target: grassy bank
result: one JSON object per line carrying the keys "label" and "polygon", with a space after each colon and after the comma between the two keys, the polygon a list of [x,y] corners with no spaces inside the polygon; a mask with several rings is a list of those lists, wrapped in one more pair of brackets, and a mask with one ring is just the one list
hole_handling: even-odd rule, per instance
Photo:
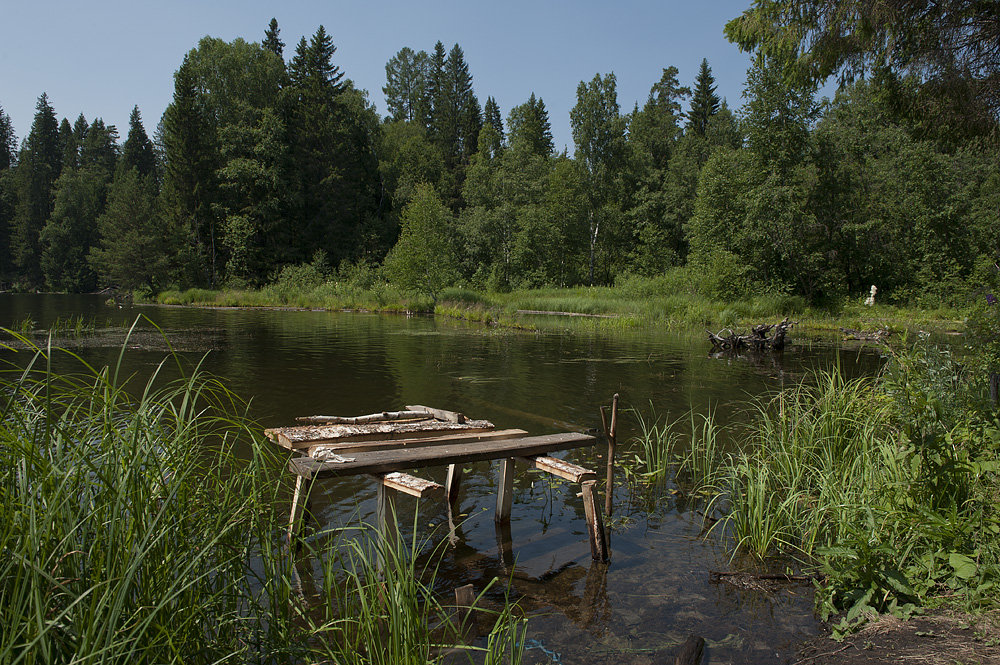
{"label": "grassy bank", "polygon": [[[371,538],[321,534],[309,539],[304,556],[323,563],[315,597],[302,597],[292,559],[282,541],[290,489],[283,462],[246,413],[246,405],[215,379],[169,356],[142,385],[121,374],[118,366],[92,368],[65,351],[19,351],[0,372],[0,662],[34,664],[93,662],[129,663],[310,662],[418,664],[440,661],[442,648],[462,644],[450,610],[433,594],[436,556],[415,540],[381,552]],[[487,639],[463,649],[478,662],[499,663],[505,655],[517,662],[523,621],[509,604],[498,613],[495,629]],[[389,564],[379,577],[373,563],[380,554]],[[77,369],[59,373],[49,369],[54,361]]]}
{"label": "grassy bank", "polygon": [[997,605],[1000,576],[1000,427],[984,381],[945,352],[922,342],[894,354],[884,373],[875,379],[844,380],[837,369],[818,373],[799,385],[752,404],[752,415],[745,429],[722,438],[711,414],[691,417],[669,424],[642,422],[639,444],[646,471],[653,478],[671,478],[685,491],[710,496],[709,508],[719,519],[714,528],[727,539],[733,552],[765,560],[774,555],[790,556],[823,576],[817,603],[824,618],[838,616],[837,631],[846,632],[879,611],[905,616],[922,606],[957,604],[966,609]]}
{"label": "grassy bank", "polygon": [[284,307],[391,312],[422,312],[515,327],[529,326],[525,312],[570,313],[614,318],[614,322],[601,324],[611,327],[721,328],[753,325],[763,322],[773,322],[787,316],[797,320],[806,330],[837,330],[842,327],[871,331],[882,328],[904,329],[922,325],[948,330],[961,329],[964,313],[949,306],[906,306],[881,303],[866,307],[860,298],[830,303],[826,307],[811,306],[800,296],[765,294],[745,297],[713,294],[684,268],[656,278],[627,277],[614,286],[600,287],[549,288],[490,293],[458,288],[446,289],[434,297],[409,295],[378,279],[342,279],[292,272],[267,286],[253,290],[242,289],[166,291],[154,298],[160,304],[230,307]]}

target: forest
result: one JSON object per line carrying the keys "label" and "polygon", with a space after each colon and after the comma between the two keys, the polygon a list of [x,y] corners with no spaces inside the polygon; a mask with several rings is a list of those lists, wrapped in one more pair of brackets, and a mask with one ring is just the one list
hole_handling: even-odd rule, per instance
{"label": "forest", "polygon": [[819,305],[865,296],[873,283],[886,301],[929,307],[960,304],[1000,283],[1000,178],[995,107],[971,123],[969,113],[950,113],[946,95],[930,91],[928,70],[886,63],[843,78],[834,99],[817,98],[818,85],[833,69],[795,75],[779,44],[762,42],[749,12],[726,27],[729,38],[757,54],[747,75],[742,106],[733,109],[717,94],[710,64],[704,59],[694,81],[680,81],[678,69],[666,63],[642,105],[621,109],[612,72],[579,83],[571,118],[574,153],[555,151],[545,102],[532,91],[505,115],[491,95],[481,103],[461,46],[436,43],[430,51],[403,47],[385,64],[387,115],[381,118],[370,99],[337,64],[334,38],[321,26],[287,55],[274,19],[259,42],[206,37],[187,53],[174,74],[172,101],[150,136],[138,108],[133,108],[125,138],[100,118],[59,118],[47,94],[40,95],[31,129],[19,143],[9,117],[0,109],[0,289],[87,292],[108,287],[148,294],[182,288],[257,288],[274,281],[285,267],[309,264],[329,275],[362,275],[435,298],[446,287],[457,286],[490,292],[583,285],[613,285],[625,279],[688,270],[708,297],[723,300],[764,293],[796,295]]}

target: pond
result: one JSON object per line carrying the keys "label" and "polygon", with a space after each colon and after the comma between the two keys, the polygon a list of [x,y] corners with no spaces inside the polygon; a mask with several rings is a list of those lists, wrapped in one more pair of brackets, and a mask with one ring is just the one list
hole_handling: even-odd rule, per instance
{"label": "pond", "polygon": [[[714,411],[720,422],[737,424],[747,417],[743,407],[750,398],[798,381],[812,370],[837,364],[848,375],[873,374],[883,361],[873,348],[797,338],[782,354],[755,359],[711,357],[704,333],[621,329],[606,321],[535,317],[536,331],[515,331],[433,317],[316,311],[204,309],[145,306],[120,309],[106,304],[103,296],[1,295],[0,327],[19,326],[30,317],[34,328],[49,328],[56,320],[78,315],[96,323],[97,333],[67,340],[76,353],[92,364],[115,363],[126,327],[141,313],[144,317],[130,341],[124,369],[141,377],[162,361],[167,347],[152,321],[182,357],[225,379],[227,387],[251,401],[252,415],[265,427],[291,424],[296,416],[319,414],[357,415],[420,403],[494,421],[498,428],[520,427],[533,434],[601,429],[600,407],[621,394],[620,459],[625,464],[634,458],[635,409],[645,418],[679,418],[689,411]],[[438,578],[442,593],[471,582],[477,593],[497,576],[530,615],[526,663],[662,663],[690,633],[707,639],[707,663],[766,663],[794,659],[797,643],[819,632],[809,585],[754,591],[713,582],[709,572],[737,567],[717,532],[706,535],[702,507],[665,487],[645,489],[618,476],[610,525],[611,562],[592,564],[578,487],[523,470],[517,475],[511,524],[513,567],[501,550],[493,521],[495,470],[487,463],[472,464],[463,484],[457,542],[446,549]],[[322,528],[375,520],[375,483],[364,476],[323,482],[314,493],[314,511]],[[438,542],[447,536],[446,503],[435,499],[422,502],[417,536]],[[595,470],[603,470],[605,446],[566,453],[568,460]],[[403,523],[413,523],[414,499],[398,501]],[[444,468],[420,473],[443,483]]]}

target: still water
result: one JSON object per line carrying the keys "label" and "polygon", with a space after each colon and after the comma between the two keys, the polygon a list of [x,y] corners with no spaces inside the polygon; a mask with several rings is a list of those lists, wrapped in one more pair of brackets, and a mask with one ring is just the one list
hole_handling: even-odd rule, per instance
{"label": "still water", "polygon": [[[182,357],[223,378],[229,388],[251,401],[251,413],[265,427],[292,424],[294,416],[318,414],[357,415],[421,403],[491,420],[499,428],[521,427],[533,434],[601,428],[600,408],[619,392],[624,410],[619,431],[619,459],[627,461],[638,451],[629,441],[637,426],[631,408],[647,417],[678,418],[692,409],[702,413],[712,410],[721,422],[739,424],[747,417],[742,407],[749,398],[797,381],[814,369],[838,364],[847,375],[872,374],[882,363],[875,350],[795,338],[783,354],[756,360],[710,357],[704,334],[649,330],[611,330],[605,322],[538,317],[538,332],[513,331],[429,317],[312,311],[109,307],[100,296],[0,295],[0,327],[18,326],[29,317],[42,330],[58,318],[79,315],[96,323],[99,334],[68,341],[91,364],[115,363],[123,337],[122,327],[143,314],[125,357],[126,371],[141,376],[162,361],[167,347],[153,322]],[[530,616],[526,663],[640,664],[665,662],[690,633],[707,640],[706,663],[768,663],[794,660],[796,643],[818,633],[810,586],[791,586],[760,593],[711,582],[709,571],[737,568],[718,533],[706,535],[700,507],[665,488],[645,489],[618,476],[610,535],[611,561],[606,565],[592,564],[578,488],[523,469],[516,478],[509,551],[499,545],[492,518],[496,475],[488,463],[474,464],[463,482],[457,542],[446,549],[438,577],[442,593],[471,582],[478,594],[495,576],[506,582],[491,593],[498,599],[506,585]],[[324,482],[313,495],[318,521],[324,529],[374,519],[375,484],[364,477]],[[433,499],[420,504],[418,535],[439,543],[448,534],[445,502]],[[604,469],[603,442],[595,448],[566,453],[566,459],[598,471]],[[413,516],[414,498],[398,501],[400,514]],[[444,468],[420,473],[443,483]]]}

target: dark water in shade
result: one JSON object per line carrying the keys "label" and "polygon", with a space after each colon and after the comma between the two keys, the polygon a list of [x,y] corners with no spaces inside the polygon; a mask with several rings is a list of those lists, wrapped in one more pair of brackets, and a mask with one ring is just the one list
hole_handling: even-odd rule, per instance
{"label": "dark water in shade", "polygon": [[[749,398],[797,381],[813,369],[838,364],[847,375],[872,374],[882,363],[876,353],[862,347],[840,348],[835,342],[798,342],[779,356],[758,361],[710,358],[704,334],[650,330],[610,332],[597,322],[538,317],[539,332],[517,332],[427,317],[299,311],[207,310],[160,307],[114,308],[98,296],[0,295],[0,327],[10,327],[30,316],[39,328],[47,328],[58,317],[81,315],[96,322],[100,334],[69,343],[87,361],[97,365],[116,361],[123,335],[120,327],[142,313],[161,328],[182,356],[223,378],[230,389],[252,401],[252,414],[265,426],[290,425],[295,416],[314,414],[355,415],[422,403],[493,421],[499,428],[520,427],[534,434],[600,427],[599,407],[620,392],[623,407],[677,418],[689,410],[714,410],[719,421],[739,424],[745,417],[739,406]],[[508,555],[494,526],[495,474],[488,463],[478,463],[463,482],[458,544],[446,550],[438,578],[442,593],[471,582],[478,594],[494,577],[511,581],[512,594],[531,615],[525,663],[613,663],[619,665],[672,662],[674,649],[692,632],[707,639],[707,663],[770,663],[793,659],[796,643],[817,633],[810,586],[792,586],[765,594],[710,582],[708,571],[730,569],[729,554],[717,534],[702,536],[703,519],[696,509],[666,490],[651,491],[629,486],[618,475],[611,538],[612,559],[607,566],[592,564],[578,488],[523,469],[516,478]],[[313,495],[322,528],[374,519],[375,484],[364,476],[324,482]],[[125,357],[126,370],[142,376],[163,359],[166,345],[144,320]],[[447,535],[445,502],[434,499],[420,505],[418,534],[439,541]],[[603,443],[594,448],[566,453],[565,458],[603,473]],[[619,433],[621,460],[633,457],[634,418],[624,414]],[[396,506],[410,523],[416,500],[403,497]],[[443,482],[444,468],[422,471],[420,475]],[[490,593],[499,600],[503,584]]]}

